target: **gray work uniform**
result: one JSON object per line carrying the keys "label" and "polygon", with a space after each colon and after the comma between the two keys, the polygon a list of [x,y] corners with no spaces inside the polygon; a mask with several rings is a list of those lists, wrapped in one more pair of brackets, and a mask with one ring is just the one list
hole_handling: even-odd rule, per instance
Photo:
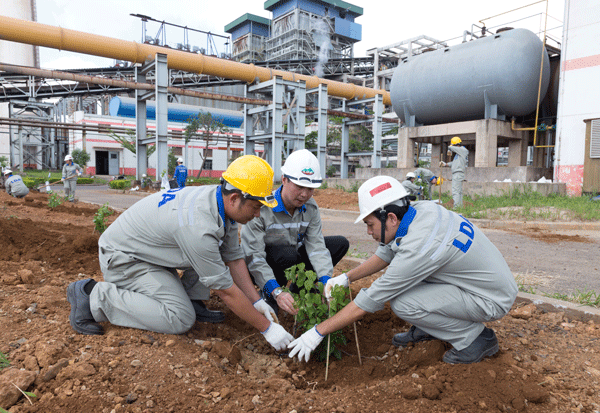
{"label": "gray work uniform", "polygon": [[427,184],[428,194],[428,195],[429,200],[432,200],[432,186],[431,179],[436,176],[434,174],[431,170],[424,168],[419,168],[414,171],[414,172],[417,177]]}
{"label": "gray work uniform", "polygon": [[296,208],[292,216],[286,211],[280,196],[281,186],[274,194],[278,201],[278,206],[272,209],[265,206],[261,207],[260,216],[255,218],[241,228],[241,242],[248,268],[258,286],[263,290],[265,285],[275,279],[273,270],[266,261],[266,246],[295,246],[297,250],[304,245],[311,264],[318,277],[327,276],[331,277],[333,273],[332,257],[326,246],[322,230],[322,225],[319,210],[315,201],[311,197],[301,208]]}
{"label": "gray work uniform", "polygon": [[21,176],[17,175],[12,175],[5,181],[5,185],[6,191],[9,195],[20,198],[26,196],[29,192],[29,190],[22,180]]}
{"label": "gray work uniform", "polygon": [[367,312],[374,312],[384,308],[384,303],[389,301],[393,311],[397,316],[439,339],[450,343],[459,351],[469,346],[482,331],[486,322],[499,319],[508,313],[517,295],[518,287],[510,270],[501,253],[480,230],[463,217],[433,202],[420,202],[412,205],[401,221],[395,240],[377,249],[376,255],[390,264],[385,273],[368,288],[360,291],[355,300],[357,306]]}
{"label": "gray work uniform", "polygon": [[74,163],[70,165],[65,163],[62,170],[62,176],[65,194],[70,200],[74,199],[75,191],[77,180],[78,174],[83,172],[83,170],[78,164]]}
{"label": "gray work uniform", "polygon": [[419,186],[411,182],[410,180],[406,179],[406,180],[402,182],[402,186],[405,188],[409,195],[419,196],[421,193],[422,188]]}
{"label": "gray work uniform", "polygon": [[[191,300],[207,300],[211,289],[220,290],[230,288],[234,281],[225,263],[244,258],[239,244],[237,223],[225,218],[220,186],[201,186],[175,189],[151,195],[139,201],[123,213],[99,238],[99,261],[105,282],[97,283],[90,295],[90,303],[92,314],[97,322],[108,321],[112,324],[170,334],[180,334],[190,329],[195,322],[196,316]],[[183,270],[183,276],[179,278],[176,269]]]}
{"label": "gray work uniform", "polygon": [[462,207],[463,194],[462,187],[465,176],[465,173],[468,162],[468,157],[469,151],[465,147],[459,146],[449,146],[448,149],[456,154],[455,155],[452,161],[446,164],[451,167],[452,177],[452,194],[455,208],[457,206]]}

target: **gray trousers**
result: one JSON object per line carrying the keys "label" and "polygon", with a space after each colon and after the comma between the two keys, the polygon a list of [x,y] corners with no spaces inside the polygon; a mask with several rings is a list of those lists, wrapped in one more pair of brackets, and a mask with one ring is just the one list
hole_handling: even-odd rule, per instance
{"label": "gray trousers", "polygon": [[462,207],[463,203],[463,190],[462,190],[464,178],[464,173],[453,173],[452,176],[452,195],[454,203],[454,207]]}
{"label": "gray trousers", "polygon": [[[90,305],[92,314],[97,322],[107,321],[115,325],[147,330],[167,334],[183,334],[195,324],[196,316],[191,300],[208,300],[211,291],[198,281],[198,274],[192,270],[186,270],[180,279],[176,270],[138,261],[119,264],[113,259],[109,259],[108,269],[101,256],[101,268],[105,282],[98,282],[90,294]],[[113,255],[120,255],[116,261],[123,260],[125,254],[117,253]]]}
{"label": "gray trousers", "polygon": [[392,311],[400,318],[410,323],[431,335],[443,341],[449,342],[456,350],[461,350],[467,347],[477,338],[484,328],[483,322],[493,321],[501,318],[507,313],[493,302],[471,294],[455,286],[448,284],[422,282],[405,293],[390,301]]}
{"label": "gray trousers", "polygon": [[74,199],[76,186],[77,182],[77,178],[71,178],[73,179],[65,180],[64,182],[64,186],[65,196],[69,198],[70,199]]}

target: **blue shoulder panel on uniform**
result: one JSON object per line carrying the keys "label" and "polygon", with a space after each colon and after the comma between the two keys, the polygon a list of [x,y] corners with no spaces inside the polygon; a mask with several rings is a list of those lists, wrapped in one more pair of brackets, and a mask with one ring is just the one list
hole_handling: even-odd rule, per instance
{"label": "blue shoulder panel on uniform", "polygon": [[408,229],[409,225],[411,224],[415,217],[417,212],[416,209],[411,206],[409,206],[408,210],[404,215],[399,226],[398,230],[397,230],[395,238],[401,238],[405,236],[406,236]]}
{"label": "blue shoulder panel on uniform", "polygon": [[[221,217],[224,224],[226,223],[224,207],[222,192],[222,187],[218,185],[216,193],[216,198],[218,207],[218,211],[220,216]],[[230,223],[232,224],[236,221],[230,219]]]}
{"label": "blue shoulder panel on uniform", "polygon": [[281,191],[283,187],[284,186],[280,186],[273,194],[274,196],[277,201],[277,206],[273,208],[272,207],[273,212],[287,212],[285,208],[284,204],[281,198]]}

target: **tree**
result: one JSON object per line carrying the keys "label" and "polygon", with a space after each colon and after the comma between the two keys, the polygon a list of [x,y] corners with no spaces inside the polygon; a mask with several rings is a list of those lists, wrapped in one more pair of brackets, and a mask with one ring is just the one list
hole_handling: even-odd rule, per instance
{"label": "tree", "polygon": [[[126,134],[128,136],[121,136],[111,131],[107,134],[109,136],[122,145],[122,147],[128,150],[134,154],[136,154],[136,139],[135,132],[127,129]],[[146,154],[147,158],[153,154],[156,149],[156,145],[147,146]],[[148,134],[148,138],[152,136],[151,134]]]}
{"label": "tree", "polygon": [[196,177],[199,178],[203,169],[208,152],[209,144],[212,138],[216,136],[215,142],[218,142],[218,135],[229,133],[230,129],[222,123],[213,117],[211,113],[200,111],[198,116],[189,119],[184,134],[187,140],[186,143],[193,137],[199,136],[204,142],[204,149],[200,153],[202,161]]}
{"label": "tree", "polygon": [[90,154],[85,151],[86,150],[78,149],[74,149],[72,152],[73,162],[83,167],[88,163],[91,158]]}
{"label": "tree", "polygon": [[370,129],[363,125],[357,126],[359,127],[351,128],[350,132],[349,143],[349,152],[364,152],[373,150],[373,134]]}

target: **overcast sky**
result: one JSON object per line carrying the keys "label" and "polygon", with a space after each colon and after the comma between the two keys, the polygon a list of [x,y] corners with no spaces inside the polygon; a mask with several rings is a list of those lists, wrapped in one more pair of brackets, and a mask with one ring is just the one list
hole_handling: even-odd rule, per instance
{"label": "overcast sky", "polygon": [[[357,0],[348,2],[363,8],[364,14],[355,20],[362,25],[362,41],[355,44],[355,57],[366,56],[366,50],[388,45],[423,34],[441,41],[455,38],[450,44],[460,42],[464,30],[471,30],[472,24],[479,24],[480,20],[507,13],[485,21],[488,28],[508,26],[527,28],[537,33],[544,27],[543,13],[546,9],[546,1],[531,5],[536,1],[508,0],[495,2],[484,0]],[[226,35],[223,27],[247,12],[271,19],[271,13],[264,9],[264,0],[37,0],[38,21],[42,23],[127,40],[140,42],[142,38],[142,24],[140,19],[129,14],[143,14],[155,19],[217,34]],[[44,48],[40,48],[41,67],[56,69],[107,67],[113,65],[113,60]],[[548,0],[548,34],[560,42],[562,34],[562,23],[564,11],[564,0]],[[183,29],[167,27],[166,42],[173,47],[184,40]],[[207,49],[207,39],[205,35],[189,32],[189,44]],[[157,35],[160,23],[147,22],[146,34],[153,37]],[[225,52],[222,40],[214,36],[218,52]],[[520,10],[508,12],[522,6]]]}

